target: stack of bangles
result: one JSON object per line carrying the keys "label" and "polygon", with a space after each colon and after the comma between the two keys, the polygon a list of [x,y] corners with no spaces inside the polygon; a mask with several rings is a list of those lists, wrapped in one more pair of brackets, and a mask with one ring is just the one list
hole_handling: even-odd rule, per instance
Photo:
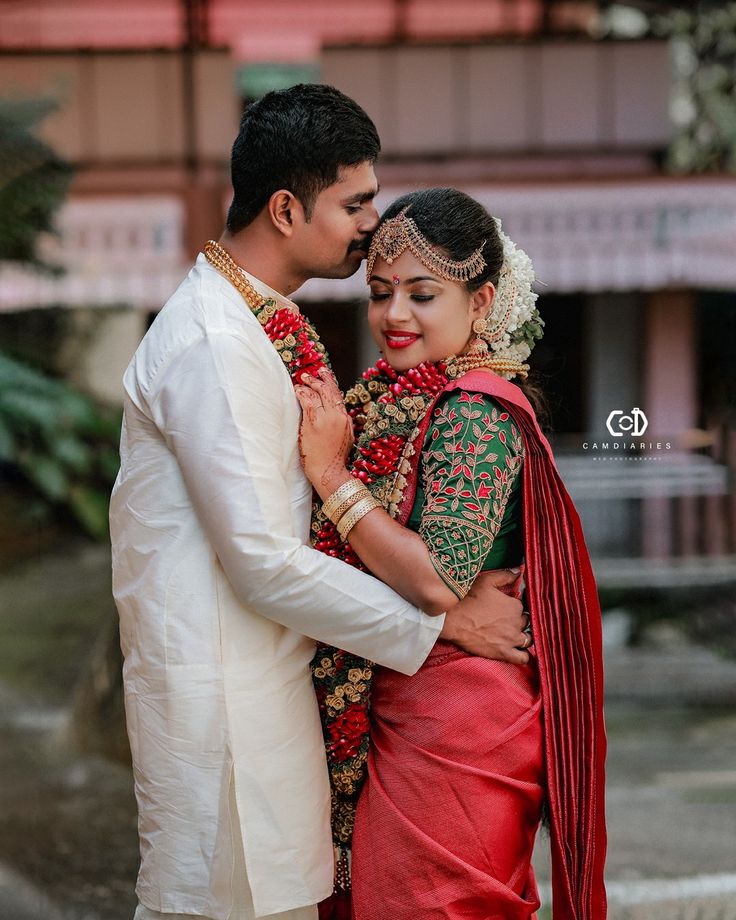
{"label": "stack of bangles", "polygon": [[374,509],[383,507],[360,480],[351,477],[325,500],[323,507],[324,512],[335,525],[342,541],[345,542],[352,528],[367,514]]}

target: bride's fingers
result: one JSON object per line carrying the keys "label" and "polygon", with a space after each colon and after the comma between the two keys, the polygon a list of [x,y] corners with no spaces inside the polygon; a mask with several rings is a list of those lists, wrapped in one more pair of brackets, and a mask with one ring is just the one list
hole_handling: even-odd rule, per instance
{"label": "bride's fingers", "polygon": [[318,377],[304,375],[302,379],[304,383],[312,393],[316,394],[326,405],[330,402],[328,395],[328,389],[326,383]]}
{"label": "bride's fingers", "polygon": [[303,386],[307,387],[310,391],[315,392],[319,392],[321,385],[321,381],[317,378],[307,374],[303,374],[301,380]]}
{"label": "bride's fingers", "polygon": [[321,368],[318,373],[318,379],[322,381],[327,388],[331,391],[339,392],[339,389],[336,378],[332,372],[326,368]]}
{"label": "bride's fingers", "polygon": [[331,403],[339,402],[342,406],[343,402],[343,396],[340,390],[336,379],[333,373],[326,368],[322,368],[319,372],[319,377],[322,381]]}
{"label": "bride's fingers", "polygon": [[318,394],[325,408],[334,409],[344,412],[344,405],[342,395],[333,376],[327,370],[327,373],[324,369],[319,372],[321,377],[314,377],[304,378],[311,391]]}
{"label": "bride's fingers", "polygon": [[322,409],[323,405],[319,394],[307,387],[299,385],[294,388],[298,401],[304,410],[309,410]]}

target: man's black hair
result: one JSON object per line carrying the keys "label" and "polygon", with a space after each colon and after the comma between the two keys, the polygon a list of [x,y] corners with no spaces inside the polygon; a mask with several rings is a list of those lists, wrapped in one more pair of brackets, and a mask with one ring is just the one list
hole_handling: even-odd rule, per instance
{"label": "man's black hair", "polygon": [[333,87],[321,84],[299,84],[285,90],[270,92],[248,107],[242,117],[239,132],[232,149],[231,172],[234,196],[227,218],[227,229],[234,234],[252,222],[278,189],[288,189],[300,201],[309,221],[318,194],[337,180],[339,169],[375,161],[380,151],[380,142],[374,123],[357,103]]}

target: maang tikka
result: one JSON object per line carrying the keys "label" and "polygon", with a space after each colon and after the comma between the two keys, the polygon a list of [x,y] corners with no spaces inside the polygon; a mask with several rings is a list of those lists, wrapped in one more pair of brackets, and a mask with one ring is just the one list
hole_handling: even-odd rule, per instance
{"label": "maang tikka", "polygon": [[487,265],[482,253],[486,241],[466,259],[459,261],[453,260],[441,254],[434,245],[429,242],[419,229],[415,221],[406,215],[408,204],[398,215],[383,222],[373,236],[367,258],[367,280],[371,278],[376,258],[381,257],[390,265],[408,248],[430,271],[445,279],[456,282],[465,282],[479,275]]}

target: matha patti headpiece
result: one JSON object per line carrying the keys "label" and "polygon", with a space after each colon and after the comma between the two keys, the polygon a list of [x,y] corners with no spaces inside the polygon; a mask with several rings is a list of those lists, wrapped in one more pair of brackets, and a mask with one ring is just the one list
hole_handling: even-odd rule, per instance
{"label": "matha patti headpiece", "polygon": [[412,218],[407,216],[408,205],[398,215],[383,222],[373,236],[367,258],[367,279],[370,280],[376,259],[380,256],[390,265],[408,248],[430,271],[445,279],[456,282],[465,282],[479,275],[487,265],[482,253],[485,242],[465,260],[459,261],[453,260],[441,254],[435,246],[428,241]]}

